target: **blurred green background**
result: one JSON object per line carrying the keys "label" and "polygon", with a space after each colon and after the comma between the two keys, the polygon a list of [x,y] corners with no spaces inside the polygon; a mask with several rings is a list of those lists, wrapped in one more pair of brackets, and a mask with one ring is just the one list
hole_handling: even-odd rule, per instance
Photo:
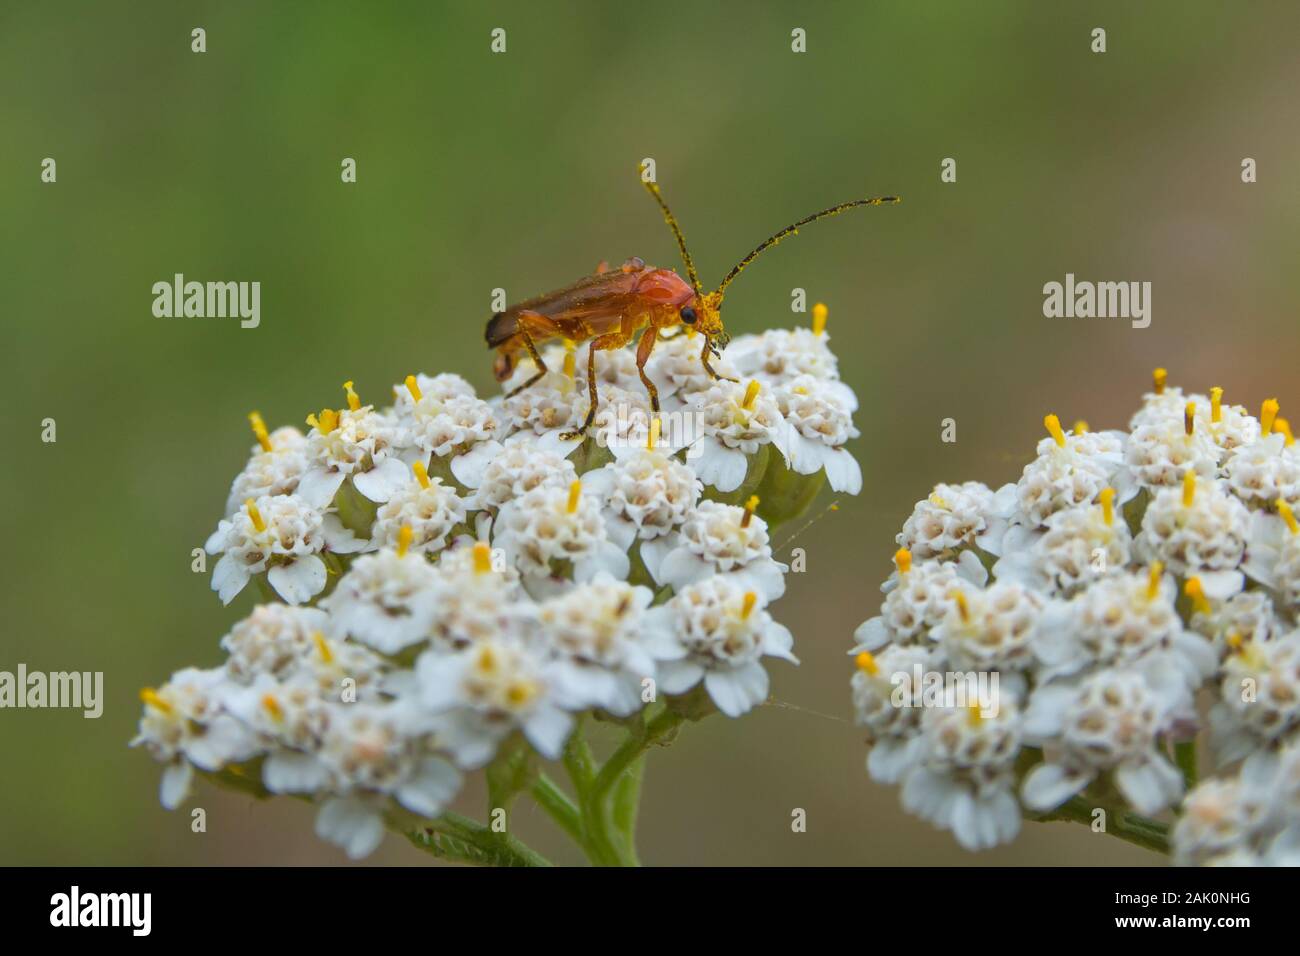
{"label": "blurred green background", "polygon": [[[274,427],[339,401],[344,378],[375,399],[411,370],[455,370],[490,390],[490,357],[480,343],[493,287],[517,299],[568,283],[605,257],[677,265],[672,238],[636,181],[635,164],[651,156],[708,283],[768,233],[812,210],[856,195],[898,193],[906,202],[812,227],[747,273],[728,298],[727,324],[735,334],[789,323],[792,287],[826,302],[843,375],[859,394],[865,491],[802,535],[810,563],[776,611],[795,630],[802,667],[773,666],[775,703],[740,721],[712,719],[651,759],[642,820],[643,859],[654,864],[1140,864],[1157,858],[1070,824],[1028,825],[1015,845],[976,857],[898,808],[897,792],[866,779],[861,736],[849,721],[850,632],[875,610],[896,531],[937,480],[1013,481],[1032,452],[1045,411],[1107,428],[1127,422],[1155,364],[1198,391],[1215,384],[1253,409],[1270,394],[1296,412],[1300,128],[1295,121],[1300,10],[1294,3],[824,3],[818,4],[224,3],[4,3],[0,11],[0,257],[4,414],[0,668],[104,670],[107,705],[97,722],[67,711],[0,711],[0,863],[334,863],[343,856],[315,839],[308,809],[202,790],[208,833],[157,805],[158,766],[126,745],[138,715],[137,691],[185,665],[218,663],[217,639],[249,606],[248,594],[225,610],[190,566],[251,443],[244,415],[257,407]],[[234,320],[154,319],[150,285],[179,271],[191,278],[262,282],[262,326],[242,331]],[[1041,287],[1069,272],[1082,279],[1152,281],[1153,325],[1140,331],[1119,320],[1046,320]],[[516,824],[540,849],[575,859],[526,800]],[[424,856],[391,837],[373,861],[419,864]],[[470,786],[458,808],[481,816],[482,793]],[[491,28],[507,29],[508,53],[489,53]],[[939,442],[941,418],[958,420],[957,444]],[[42,158],[57,159],[58,184],[39,182]],[[340,183],[342,158],[358,160],[358,184]],[[1094,26],[1108,30],[1108,53],[1089,52]],[[793,807],[808,811],[808,833],[790,833]],[[1259,183],[1240,182],[1245,156],[1258,160]],[[957,159],[958,182],[940,183],[942,158]],[[57,419],[58,443],[40,443],[43,418]],[[191,53],[190,30],[206,28],[208,52]],[[808,53],[790,52],[792,28],[807,30]]]}

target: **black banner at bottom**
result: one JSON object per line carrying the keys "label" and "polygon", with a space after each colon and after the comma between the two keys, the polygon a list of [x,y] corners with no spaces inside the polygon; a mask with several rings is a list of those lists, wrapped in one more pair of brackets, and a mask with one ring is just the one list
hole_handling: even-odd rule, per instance
{"label": "black banner at bottom", "polygon": [[733,943],[750,936],[770,944],[773,929],[844,926],[919,940],[928,932],[947,937],[964,927],[985,932],[999,926],[1021,933],[1040,927],[1073,939],[1105,935],[1201,934],[1215,938],[1261,929],[1277,932],[1292,925],[1292,874],[1287,870],[1093,869],[649,869],[619,872],[576,869],[502,870],[438,867],[389,869],[340,868],[10,869],[1,872],[0,922],[7,939],[76,933],[82,943],[95,939],[256,939],[258,943],[375,940],[378,934],[458,931],[563,933],[566,939],[608,940],[607,932],[636,934],[644,941],[714,935]]}

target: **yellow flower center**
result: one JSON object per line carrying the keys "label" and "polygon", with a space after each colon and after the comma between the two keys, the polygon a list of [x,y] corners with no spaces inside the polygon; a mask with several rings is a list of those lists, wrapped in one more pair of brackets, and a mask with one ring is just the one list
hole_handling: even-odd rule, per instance
{"label": "yellow flower center", "polygon": [[256,531],[261,533],[266,531],[267,526],[252,497],[245,500],[245,507],[248,515]]}
{"label": "yellow flower center", "polygon": [[144,703],[165,714],[170,714],[174,711],[172,705],[163,698],[155,689],[146,687],[140,690],[139,694],[140,700]]}
{"label": "yellow flower center", "polygon": [[855,663],[858,669],[872,676],[879,674],[879,666],[872,654],[866,651],[862,651],[855,657]]}
{"label": "yellow flower center", "polygon": [[1104,522],[1107,527],[1113,526],[1114,520],[1114,502],[1116,495],[1116,489],[1108,487],[1102,490],[1099,494],[1100,503],[1102,508]]}
{"label": "yellow flower center", "polygon": [[473,548],[473,560],[474,570],[476,574],[486,574],[492,570],[491,549],[488,543],[480,541],[475,544]]}
{"label": "yellow flower center", "polygon": [[1286,524],[1291,534],[1300,534],[1300,525],[1293,510],[1285,500],[1279,498],[1276,502],[1276,506],[1279,514]]}
{"label": "yellow flower center", "polygon": [[325,407],[318,415],[312,414],[307,417],[306,422],[315,428],[322,434],[329,434],[339,427],[339,414],[334,410]]}
{"label": "yellow flower center", "polygon": [[815,335],[819,337],[824,334],[828,315],[828,309],[826,305],[822,303],[816,303],[813,308],[812,313],[812,328]]}
{"label": "yellow flower center", "polygon": [[1054,414],[1048,414],[1043,420],[1044,425],[1058,447],[1062,448],[1066,448],[1066,438],[1061,426],[1058,416]]}
{"label": "yellow flower center", "polygon": [[1163,578],[1164,566],[1162,562],[1156,561],[1150,565],[1149,571],[1148,584],[1146,594],[1148,600],[1154,600],[1159,596],[1161,583]]}
{"label": "yellow flower center", "polygon": [[247,416],[253,431],[255,437],[263,450],[268,452],[274,450],[269,437],[265,423],[259,412],[253,411]]}
{"label": "yellow flower center", "polygon": [[318,651],[323,662],[328,665],[332,663],[334,659],[333,654],[322,632],[318,630],[314,633],[313,638]]}
{"label": "yellow flower center", "polygon": [[1274,421],[1278,414],[1280,406],[1276,398],[1271,398],[1266,400],[1262,403],[1260,417],[1261,431],[1263,435],[1271,434]]}
{"label": "yellow flower center", "polygon": [[1184,586],[1184,592],[1191,601],[1195,612],[1203,614],[1210,614],[1212,610],[1199,577],[1193,576],[1187,580]]}

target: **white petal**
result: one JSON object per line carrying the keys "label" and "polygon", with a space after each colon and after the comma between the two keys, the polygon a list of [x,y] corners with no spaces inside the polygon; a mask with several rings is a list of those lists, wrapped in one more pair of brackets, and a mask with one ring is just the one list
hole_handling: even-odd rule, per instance
{"label": "white petal", "polygon": [[369,804],[356,798],[334,798],[326,801],[321,807],[316,819],[315,832],[321,838],[342,848],[350,859],[361,859],[373,852],[383,840],[384,828],[380,814]]}
{"label": "white petal", "polygon": [[1026,776],[1022,790],[1022,798],[1026,806],[1036,811],[1048,811],[1060,806],[1083,789],[1092,780],[1089,775],[1079,772],[1067,772],[1062,766],[1052,763],[1041,763]]}
{"label": "white petal", "polygon": [[379,503],[387,502],[392,495],[410,481],[414,480],[411,472],[406,465],[397,458],[389,457],[367,472],[353,473],[352,482],[357,491],[371,501]]}
{"label": "white petal", "polygon": [[704,668],[697,663],[685,660],[661,660],[658,669],[658,686],[661,691],[668,694],[681,694],[695,686],[704,675]]}
{"label": "white petal", "polygon": [[329,777],[327,769],[314,755],[284,750],[269,755],[263,764],[262,773],[263,784],[273,793],[311,793],[324,786]]}
{"label": "white petal", "polygon": [[710,696],[721,712],[731,717],[738,717],[764,701],[768,694],[769,680],[766,670],[756,661],[737,668],[710,671],[705,674],[705,686]]}
{"label": "white petal", "polygon": [[678,546],[681,537],[676,531],[648,540],[642,540],[639,547],[639,552],[643,563],[656,583],[662,583],[660,576],[660,568],[665,557]]}
{"label": "white petal", "polygon": [[698,477],[704,484],[713,486],[722,493],[733,491],[743,483],[748,470],[748,458],[741,452],[724,446],[711,436],[706,436],[692,446],[692,450],[700,449],[699,456],[690,462]]}
{"label": "white petal", "polygon": [[247,585],[250,576],[246,566],[232,554],[224,554],[213,570],[212,589],[217,592],[220,599],[224,605],[229,603]]}
{"label": "white petal", "polygon": [[429,757],[421,760],[414,774],[396,790],[395,796],[402,805],[413,812],[431,818],[436,817],[455,797],[461,785],[461,775],[451,764],[438,758]]}
{"label": "white petal", "polygon": [[316,555],[305,555],[295,559],[291,564],[273,566],[268,573],[268,580],[273,589],[289,604],[294,605],[305,603],[325,588],[327,577],[326,568],[323,561]]}
{"label": "white petal", "polygon": [[1129,761],[1116,768],[1114,776],[1117,787],[1137,812],[1148,815],[1160,812],[1180,797],[1183,790],[1183,779],[1179,771],[1163,758],[1153,755],[1150,759]]}
{"label": "white petal", "polygon": [[870,651],[876,651],[892,640],[892,636],[884,621],[883,616],[876,616],[862,623],[854,632],[855,645],[851,653],[858,653],[863,650]]}
{"label": "white petal", "polygon": [[482,482],[484,472],[489,464],[503,451],[503,445],[493,440],[477,443],[467,452],[452,459],[450,463],[450,470],[458,482],[467,488],[478,488]]}
{"label": "white petal", "polygon": [[686,587],[711,576],[717,571],[711,564],[688,548],[683,546],[668,553],[660,563],[658,581],[671,586],[679,592]]}
{"label": "white petal", "polygon": [[829,484],[833,490],[852,495],[860,494],[863,483],[861,468],[856,460],[847,450],[841,448],[833,450],[824,457],[824,466]]}
{"label": "white petal", "polygon": [[295,493],[313,507],[323,509],[330,504],[346,477],[342,472],[323,468],[313,468],[301,477]]}
{"label": "white petal", "polygon": [[524,734],[537,751],[543,756],[553,760],[559,757],[572,728],[573,720],[571,715],[555,706],[547,704],[540,705],[523,723]]}
{"label": "white petal", "polygon": [[160,801],[163,807],[169,810],[175,810],[188,797],[193,777],[193,766],[185,760],[179,760],[167,766],[163,772],[160,784]]}
{"label": "white petal", "polygon": [[357,537],[352,530],[344,526],[338,516],[332,513],[324,516],[322,527],[322,533],[329,551],[336,553],[345,554],[361,552],[370,548],[371,544],[368,540]]}

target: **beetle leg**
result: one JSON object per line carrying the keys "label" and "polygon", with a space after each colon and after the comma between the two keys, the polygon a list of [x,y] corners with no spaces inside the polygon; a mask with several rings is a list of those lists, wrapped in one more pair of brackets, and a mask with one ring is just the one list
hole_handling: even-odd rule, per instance
{"label": "beetle leg", "polygon": [[626,345],[630,339],[630,335],[621,330],[596,337],[590,342],[588,356],[588,377],[589,409],[581,428],[560,434],[561,439],[570,440],[584,436],[594,420],[598,404],[595,365],[595,354],[597,350],[618,349]]}
{"label": "beetle leg", "polygon": [[554,325],[550,319],[540,313],[525,311],[520,314],[518,319],[519,331],[524,347],[536,365],[536,371],[525,382],[506,393],[507,398],[511,397],[534,384],[547,374],[548,369],[537,348],[530,330],[542,333],[552,332]]}
{"label": "beetle leg", "polygon": [[723,380],[732,382],[736,382],[739,380],[725,376],[719,375],[710,364],[709,360],[709,356],[711,349],[711,342],[706,335],[701,355],[701,360],[704,368],[709,375],[715,380]]}
{"label": "beetle leg", "polygon": [[653,412],[657,415],[661,412],[656,384],[646,375],[645,366],[651,354],[657,338],[658,328],[652,324],[642,332],[638,345],[636,357],[636,362],[639,375],[650,396]]}

